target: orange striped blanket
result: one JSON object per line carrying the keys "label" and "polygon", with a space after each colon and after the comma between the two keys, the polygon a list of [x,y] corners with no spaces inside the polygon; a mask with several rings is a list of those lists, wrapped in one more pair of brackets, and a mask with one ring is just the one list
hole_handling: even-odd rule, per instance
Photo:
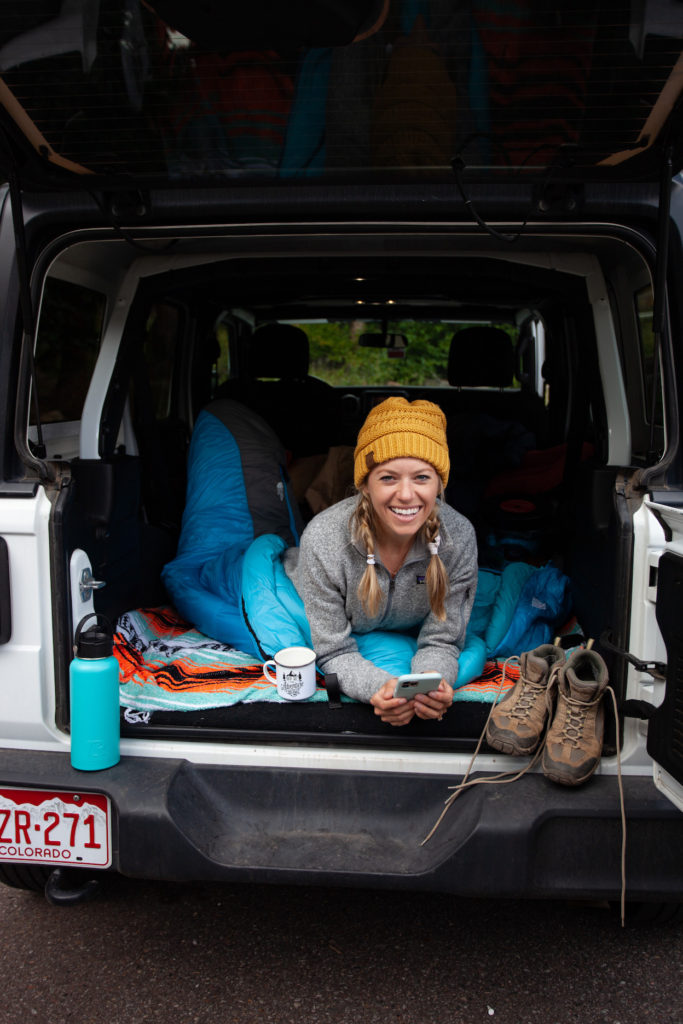
{"label": "orange striped blanket", "polygon": [[[250,655],[207,637],[182,620],[171,606],[131,611],[122,615],[116,624],[114,654],[119,663],[121,706],[142,710],[194,710],[260,701],[282,702],[274,685],[264,677],[261,664]],[[502,662],[488,661],[481,677],[456,690],[455,700],[491,702],[515,683],[519,673],[516,664],[508,664],[504,682]],[[321,679],[311,701],[327,701],[327,696]]]}

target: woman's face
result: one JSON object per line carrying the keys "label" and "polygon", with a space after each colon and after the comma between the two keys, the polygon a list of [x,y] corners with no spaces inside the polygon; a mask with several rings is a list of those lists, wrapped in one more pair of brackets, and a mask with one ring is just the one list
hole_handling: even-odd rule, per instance
{"label": "woman's face", "polygon": [[441,489],[441,481],[437,472],[430,464],[419,459],[406,457],[390,460],[373,467],[361,489],[368,494],[374,511],[378,539],[400,540],[409,539],[418,532],[431,513]]}

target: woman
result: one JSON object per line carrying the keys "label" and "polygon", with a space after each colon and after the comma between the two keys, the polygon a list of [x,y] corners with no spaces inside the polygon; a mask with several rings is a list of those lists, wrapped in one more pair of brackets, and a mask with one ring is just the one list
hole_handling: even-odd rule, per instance
{"label": "woman", "polygon": [[[467,519],[441,501],[450,470],[445,416],[435,403],[391,397],[372,409],[360,431],[354,455],[354,480],[358,494],[318,513],[303,532],[297,563],[286,567],[304,603],[318,666],[326,673],[336,673],[343,693],[371,704],[383,721],[399,726],[416,717],[440,720],[452,702],[460,652],[474,599],[477,577],[477,555],[474,531]],[[411,644],[410,672],[437,672],[442,677],[437,690],[409,699],[393,697],[397,674],[376,663],[368,654],[374,634],[381,630],[389,646]]]}

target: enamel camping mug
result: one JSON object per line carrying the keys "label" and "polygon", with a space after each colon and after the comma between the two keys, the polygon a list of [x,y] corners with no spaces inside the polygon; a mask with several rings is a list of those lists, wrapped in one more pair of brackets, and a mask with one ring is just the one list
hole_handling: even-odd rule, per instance
{"label": "enamel camping mug", "polygon": [[[288,701],[309,699],[314,693],[316,688],[315,652],[309,648],[297,646],[283,649],[276,653],[275,657],[263,664],[263,673],[269,681],[276,683],[279,696]],[[275,677],[271,676],[269,669],[275,669]]]}

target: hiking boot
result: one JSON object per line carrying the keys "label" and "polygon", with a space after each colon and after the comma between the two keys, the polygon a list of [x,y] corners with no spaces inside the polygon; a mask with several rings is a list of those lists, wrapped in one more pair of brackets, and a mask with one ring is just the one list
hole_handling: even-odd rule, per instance
{"label": "hiking boot", "polygon": [[595,651],[582,649],[573,653],[557,676],[557,701],[555,714],[549,729],[543,754],[542,765],[545,776],[555,782],[566,786],[576,786],[587,780],[598,767],[602,750],[604,730],[604,709],[602,699],[608,680],[607,668],[602,658]]}
{"label": "hiking boot", "polygon": [[546,643],[531,651],[523,653],[520,658],[520,677],[514,687],[493,710],[486,729],[486,739],[489,746],[504,753],[523,756],[533,754],[542,738],[549,712],[547,693],[549,681],[565,662],[565,655],[563,649]]}

